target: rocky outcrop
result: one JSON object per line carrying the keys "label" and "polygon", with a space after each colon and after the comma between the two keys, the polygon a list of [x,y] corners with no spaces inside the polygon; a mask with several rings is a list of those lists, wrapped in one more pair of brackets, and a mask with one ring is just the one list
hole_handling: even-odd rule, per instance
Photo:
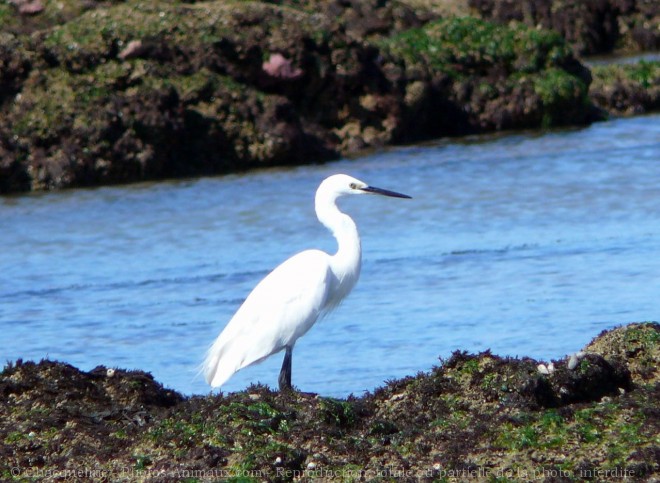
{"label": "rocky outcrop", "polygon": [[592,67],[593,82],[590,88],[590,97],[595,106],[610,114],[623,116],[640,115],[660,109],[660,62],[653,62],[642,61],[632,64],[610,65],[601,65]]}
{"label": "rocky outcrop", "polygon": [[[209,2],[192,3],[131,0],[117,3],[65,3],[56,15],[49,4],[16,23],[16,14],[0,16],[3,32],[0,36],[0,193],[108,184],[177,177],[226,173],[259,167],[323,161],[368,148],[445,136],[497,130],[583,124],[605,117],[611,103],[596,92],[596,106],[588,95],[591,76],[559,34],[518,23],[504,26],[473,17],[436,18],[437,10],[429,2],[358,0],[353,1]],[[618,96],[634,103],[637,96]],[[654,105],[652,100],[642,104],[642,108]]]}
{"label": "rocky outcrop", "polygon": [[468,0],[469,5],[477,11],[483,18],[506,24],[513,20],[522,22],[532,27],[538,26],[558,32],[573,46],[576,52],[582,55],[589,55],[610,53],[614,50],[639,51],[656,51],[660,49],[660,11],[656,2],[644,0],[595,0],[576,2],[561,0],[536,0],[521,2],[509,0]]}
{"label": "rocky outcrop", "polygon": [[4,34],[0,37],[0,78],[4,87],[0,109],[0,189],[5,192],[94,185],[235,171],[269,165],[298,164],[333,158],[359,149],[438,136],[498,129],[589,122],[593,113],[585,101],[589,76],[558,35],[519,27],[499,27],[471,17],[432,22],[400,2],[302,2],[284,6],[260,2],[163,3],[134,0],[122,4],[97,7],[55,26],[26,35]]}
{"label": "rocky outcrop", "polygon": [[501,358],[486,351],[476,355],[458,352],[429,372],[391,382],[363,396],[338,399],[300,392],[276,393],[261,385],[233,394],[186,398],[157,384],[148,373],[101,367],[86,373],[66,364],[49,361],[11,363],[0,374],[0,453],[3,478],[168,481],[240,478],[244,481],[344,481],[352,479],[394,479],[402,481],[456,481],[500,479],[591,480],[623,479],[650,482],[660,473],[657,436],[660,430],[658,365],[660,361],[660,324],[647,323],[624,326],[601,334],[580,353],[547,363],[526,359]]}

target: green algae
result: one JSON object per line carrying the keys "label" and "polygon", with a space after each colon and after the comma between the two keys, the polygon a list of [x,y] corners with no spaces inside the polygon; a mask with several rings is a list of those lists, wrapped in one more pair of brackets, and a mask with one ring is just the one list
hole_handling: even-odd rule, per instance
{"label": "green algae", "polygon": [[[368,147],[497,129],[524,128],[586,123],[597,117],[587,93],[589,73],[573,58],[565,41],[556,33],[515,23],[502,27],[474,17],[452,17],[423,24],[403,1],[356,6],[342,5],[336,17],[331,6],[317,0],[282,2],[178,2],[132,0],[89,7],[64,1],[60,18],[54,14],[30,35],[0,33],[0,77],[5,88],[0,95],[0,154],[0,190],[7,191],[83,186],[202,174],[218,174],[260,166],[291,164],[335,158],[344,153]],[[629,78],[652,98],[643,105],[655,105],[657,69],[649,64],[630,71]],[[275,52],[283,54],[302,75],[301,79],[282,79],[267,73],[263,67]],[[53,10],[53,2],[46,2],[46,12]]]}
{"label": "green algae", "polygon": [[321,410],[324,421],[335,426],[343,428],[348,428],[355,424],[356,418],[355,410],[352,403],[329,398],[321,398],[319,405],[319,409]]}
{"label": "green algae", "polygon": [[[387,384],[373,393],[343,400],[296,392],[278,393],[263,386],[252,386],[239,393],[183,399],[167,392],[142,373],[117,370],[110,378],[103,367],[88,374],[56,362],[24,363],[6,367],[0,374],[0,389],[5,400],[0,409],[0,437],[5,465],[26,471],[26,457],[36,462],[32,471],[52,472],[64,469],[73,457],[78,466],[105,472],[112,479],[144,479],[153,478],[202,481],[212,478],[228,481],[360,480],[409,481],[463,481],[472,477],[485,481],[523,481],[561,477],[562,481],[601,480],[612,474],[640,480],[653,479],[660,471],[656,457],[660,447],[657,401],[660,385],[643,380],[629,390],[618,390],[605,397],[597,392],[580,402],[544,408],[527,383],[538,378],[537,361],[502,358],[489,353],[478,354],[456,353],[433,370]],[[611,356],[627,353],[626,365],[635,367],[636,357],[657,357],[660,324],[648,323],[625,326],[602,334],[588,346]],[[555,361],[555,372],[543,377],[568,381],[567,374],[587,381],[594,373],[574,374],[565,367],[566,361]],[[505,381],[510,389],[495,397],[484,381],[494,373],[499,383]],[[54,404],[44,385],[54,383],[60,388]],[[7,480],[18,479],[8,468],[0,468],[0,475]],[[47,398],[50,410],[36,415],[34,407],[43,408]],[[146,390],[157,404],[144,403]],[[92,423],[88,416],[94,413],[102,415]],[[591,366],[601,359],[587,358]]]}
{"label": "green algae", "polygon": [[[451,79],[458,91],[473,91],[471,109],[476,112],[484,111],[489,116],[510,116],[521,116],[519,102],[527,105],[526,124],[537,123],[542,127],[565,124],[569,120],[585,118],[590,109],[587,76],[575,67],[576,63],[569,46],[558,33],[547,30],[531,28],[519,23],[503,26],[472,17],[453,17],[429,23],[422,27],[409,30],[379,41],[382,48],[392,59],[403,59],[406,71],[413,77],[421,75],[444,75]],[[507,97],[513,99],[510,105],[505,105]]]}
{"label": "green algae", "polygon": [[[295,21],[298,26],[307,30],[314,39],[323,33],[308,15],[289,9],[259,2],[204,2],[189,4],[135,0],[105,9],[97,9],[86,13],[62,25],[58,25],[46,32],[40,42],[47,55],[53,56],[68,69],[77,71],[100,62],[114,60],[121,50],[134,40],[165,43],[172,48],[187,52],[209,49],[228,40],[238,42],[257,32],[262,37],[266,31],[270,36],[265,40],[274,51],[288,43],[286,23]],[[243,21],[251,24],[250,17],[266,20],[240,30],[235,23]]]}
{"label": "green algae", "polygon": [[11,26],[15,23],[16,16],[15,9],[7,2],[2,2],[0,5],[0,30],[6,31]]}
{"label": "green algae", "polygon": [[633,382],[637,384],[651,386],[660,380],[660,373],[657,362],[660,357],[660,331],[656,330],[657,324],[650,323],[632,324],[627,326],[626,330],[620,330],[606,331],[588,345],[585,350],[602,355],[608,360],[624,361],[630,370]]}
{"label": "green algae", "polygon": [[592,74],[595,82],[606,85],[611,85],[617,81],[628,80],[636,83],[641,87],[645,89],[660,86],[660,61],[650,61],[640,60],[639,62],[626,64],[596,65],[592,67]]}
{"label": "green algae", "polygon": [[563,70],[556,68],[551,68],[544,71],[543,75],[534,76],[534,90],[539,95],[544,107],[543,112],[542,126],[547,127],[554,125],[565,123],[565,113],[570,110],[575,108],[575,99],[587,106],[589,102],[587,95],[588,89],[584,82]]}
{"label": "green algae", "polygon": [[382,40],[382,46],[395,56],[403,58],[410,65],[423,63],[435,70],[442,71],[455,78],[460,78],[471,75],[482,75],[495,66],[505,69],[509,73],[534,73],[549,67],[560,65],[571,53],[565,41],[556,33],[551,31],[531,29],[520,24],[505,27],[473,17],[456,17],[432,22],[420,28],[412,29]]}
{"label": "green algae", "polygon": [[656,61],[641,61],[629,64],[597,65],[592,67],[593,82],[590,88],[590,96],[595,104],[604,111],[616,115],[636,115],[654,111],[660,108],[660,62]]}

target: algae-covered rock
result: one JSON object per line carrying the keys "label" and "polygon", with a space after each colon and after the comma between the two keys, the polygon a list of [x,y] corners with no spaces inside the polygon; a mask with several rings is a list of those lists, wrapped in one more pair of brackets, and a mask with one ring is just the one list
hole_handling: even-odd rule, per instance
{"label": "algae-covered rock", "polygon": [[122,443],[128,434],[135,435],[161,417],[164,410],[181,402],[183,398],[180,394],[163,388],[151,375],[140,371],[127,371],[98,367],[87,374],[67,364],[45,361],[39,363],[18,361],[4,368],[0,382],[0,394],[3,408],[0,412],[0,436],[4,443],[0,452],[3,462],[0,472],[4,481],[21,474],[11,473],[10,468],[21,467],[29,479],[29,468],[48,468],[97,467],[101,461],[105,462],[120,458],[130,458],[131,447]]}
{"label": "algae-covered rock", "polygon": [[573,47],[578,53],[583,55],[608,53],[614,50],[651,51],[660,49],[660,11],[656,2],[641,0],[618,1],[612,0],[575,2],[563,0],[534,0],[523,2],[516,2],[509,0],[468,0],[469,5],[478,11],[483,18],[503,23],[508,23],[513,20],[520,21],[532,26],[539,26],[559,32]]}
{"label": "algae-covered rock", "polygon": [[660,372],[658,368],[658,360],[660,360],[660,325],[656,323],[648,323],[632,324],[612,330],[603,332],[586,347],[585,351],[601,355],[607,360],[625,364],[631,372],[633,383],[638,384],[656,384],[660,382]]}
{"label": "algae-covered rock", "polygon": [[657,111],[660,107],[660,61],[642,61],[637,63],[617,65],[601,65],[592,67],[593,82],[590,88],[590,97],[595,105],[603,110],[616,115],[638,115],[650,112]]}
{"label": "algae-covered rock", "polygon": [[[105,9],[98,8],[60,26],[34,34],[29,41],[36,67],[31,70],[14,102],[5,104],[7,115],[0,129],[0,140],[6,157],[22,160],[33,189],[113,183],[166,177],[225,172],[263,164],[293,164],[333,154],[324,139],[317,140],[316,119],[303,124],[294,102],[319,90],[319,70],[330,66],[331,41],[342,42],[342,36],[332,37],[322,19],[293,10],[260,3],[218,3],[187,5],[135,2]],[[305,69],[304,80],[269,79],[261,65],[272,52],[284,52]],[[142,48],[126,56],[124,48],[134,42],[140,42]]]}
{"label": "algae-covered rock", "polygon": [[317,2],[208,2],[190,3],[132,0],[119,3],[101,3],[74,9],[25,36],[20,30],[0,36],[0,185],[2,192],[61,188],[236,171],[262,166],[306,163],[333,158],[352,151],[435,136],[499,129],[588,122],[592,112],[585,94],[590,77],[557,35],[520,26],[504,27],[469,18],[453,18],[423,25],[433,16],[429,9],[414,9],[405,2]]}
{"label": "algae-covered rock", "polygon": [[[371,147],[499,129],[544,127],[584,123],[603,118],[608,112],[630,114],[657,109],[657,81],[653,64],[619,70],[596,69],[596,82],[588,96],[591,73],[574,58],[569,45],[589,36],[594,26],[582,21],[616,9],[619,29],[637,30],[620,19],[638,17],[644,26],[655,19],[641,1],[626,6],[557,4],[523,12],[518,5],[503,19],[505,3],[472,2],[483,17],[506,22],[503,26],[469,16],[469,3],[426,0],[284,1],[253,2],[231,1],[190,2],[151,0],[100,2],[13,0],[0,6],[0,193],[119,183],[162,178],[225,173],[257,167],[322,161]],[[576,38],[560,19],[584,26]],[[539,25],[555,28],[559,33],[541,29]]]}
{"label": "algae-covered rock", "polygon": [[[635,85],[643,69],[629,74],[624,83],[611,75],[588,96],[591,74],[577,59],[560,34],[515,22],[502,26],[472,17],[450,15],[463,10],[419,1],[287,1],[257,2],[219,1],[190,3],[153,0],[133,0],[92,4],[64,3],[60,15],[50,15],[39,28],[32,19],[0,34],[0,192],[40,190],[230,172],[264,166],[298,164],[327,160],[366,148],[483,131],[581,124],[605,117],[592,103],[614,112],[656,108],[656,82],[653,72]],[[447,18],[437,19],[438,12],[447,12]],[[48,1],[44,13],[55,7]]]}
{"label": "algae-covered rock", "polygon": [[43,478],[79,471],[98,481],[161,481],[218,479],[248,481],[374,480],[419,481],[533,481],[604,481],[614,478],[648,482],[660,475],[660,413],[657,403],[660,393],[656,370],[660,351],[660,324],[646,323],[624,326],[601,334],[580,353],[578,366],[573,367],[568,358],[546,364],[530,359],[503,358],[487,352],[474,355],[458,352],[429,372],[391,382],[363,396],[338,399],[297,392],[278,393],[257,384],[234,394],[184,397],[157,384],[148,373],[99,367],[87,373],[65,364],[48,361],[10,364],[0,374],[0,454],[3,464],[0,470],[3,480]]}
{"label": "algae-covered rock", "polygon": [[549,31],[531,29],[519,24],[504,28],[472,17],[448,19],[430,23],[421,28],[406,31],[383,40],[382,47],[386,55],[385,69],[394,83],[397,76],[419,83],[414,87],[420,94],[414,97],[407,90],[405,98],[411,97],[415,100],[406,104],[401,109],[403,119],[398,134],[405,141],[415,140],[415,136],[435,136],[448,133],[476,132],[482,130],[520,128],[532,126],[546,126],[589,122],[594,114],[586,95],[591,78],[589,73],[573,56],[560,36]]}

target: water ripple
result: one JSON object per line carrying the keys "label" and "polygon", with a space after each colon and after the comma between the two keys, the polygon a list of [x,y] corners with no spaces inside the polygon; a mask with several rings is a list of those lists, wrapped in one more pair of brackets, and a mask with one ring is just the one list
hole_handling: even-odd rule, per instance
{"label": "water ripple", "polygon": [[[0,351],[6,360],[54,357],[90,370],[99,364],[146,369],[167,385],[189,394],[209,391],[196,374],[204,352],[257,282],[276,265],[299,250],[316,247],[331,252],[337,248],[334,240],[317,222],[313,209],[314,190],[321,178],[344,171],[384,187],[413,195],[405,204],[377,198],[343,201],[340,206],[354,217],[362,235],[364,260],[361,282],[341,307],[297,343],[293,383],[305,390],[340,396],[373,388],[388,379],[426,370],[456,349],[475,351],[491,348],[495,353],[551,359],[579,349],[601,330],[625,322],[660,319],[660,197],[656,196],[660,180],[660,115],[601,123],[582,129],[472,137],[390,149],[361,159],[213,178],[0,198],[2,249],[0,253]],[[275,386],[281,360],[275,358],[238,374],[225,388],[236,391],[257,380]]]}

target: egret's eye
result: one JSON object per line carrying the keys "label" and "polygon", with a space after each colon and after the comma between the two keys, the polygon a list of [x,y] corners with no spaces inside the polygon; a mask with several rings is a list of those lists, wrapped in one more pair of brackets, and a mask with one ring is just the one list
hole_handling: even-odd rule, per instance
{"label": "egret's eye", "polygon": [[352,189],[358,189],[358,187],[357,183],[350,183],[349,186]]}

